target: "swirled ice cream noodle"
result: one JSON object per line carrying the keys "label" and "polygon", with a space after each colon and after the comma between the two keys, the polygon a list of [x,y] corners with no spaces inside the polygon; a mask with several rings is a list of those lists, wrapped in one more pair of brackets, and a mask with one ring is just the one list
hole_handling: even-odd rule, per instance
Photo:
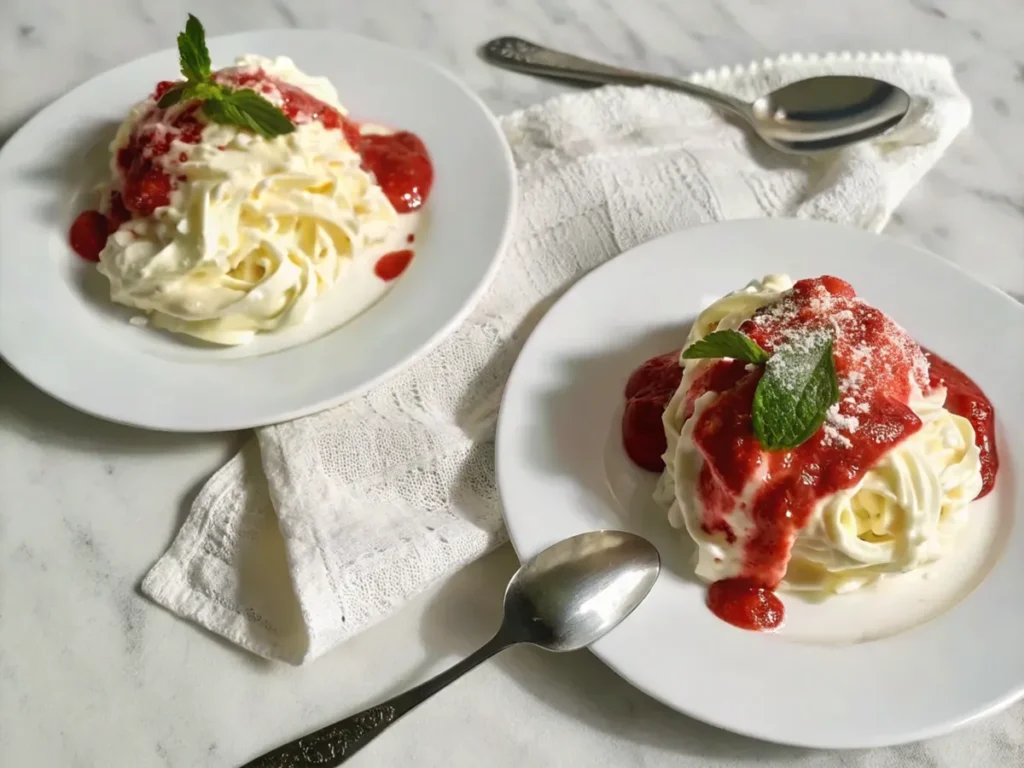
{"label": "swirled ice cream noodle", "polygon": [[981,490],[980,455],[971,423],[942,407],[946,395],[942,389],[909,404],[922,421],[923,427],[884,455],[854,487],[836,493],[822,503],[795,541],[784,585],[792,589],[843,591],[857,588],[883,574],[909,571],[936,560],[950,549],[967,518],[966,508]]}
{"label": "swirled ice cream noodle", "polygon": [[[316,120],[299,124],[294,132],[270,139],[228,125],[206,124],[196,145],[175,140],[164,161],[168,172],[180,179],[168,205],[123,225],[109,240],[100,257],[100,271],[110,280],[112,300],[150,312],[152,324],[221,344],[245,343],[257,332],[301,323],[310,316],[317,298],[342,278],[354,255],[384,239],[395,227],[397,214],[374,179],[362,169],[360,157],[338,130],[329,130]],[[303,89],[344,114],[333,88],[325,79],[304,76],[286,59],[271,60],[249,57],[240,62]],[[114,156],[127,141],[141,112],[135,109],[111,146]]]}
{"label": "swirled ice cream noodle", "polygon": [[[912,570],[941,557],[953,544],[966,518],[966,508],[981,490],[980,456],[970,422],[944,409],[945,391],[939,388],[925,396],[918,391],[908,404],[923,422],[922,428],[888,452],[852,487],[821,500],[795,540],[782,588],[839,593],[858,588],[886,574]],[[744,562],[744,543],[755,526],[745,511],[764,477],[754,474],[734,508],[724,517],[736,539],[705,529],[698,480],[704,460],[691,435],[703,411],[719,396],[709,391],[695,399],[693,415],[683,423],[686,392],[694,378],[710,361],[684,361],[683,382],[665,412],[664,423],[670,446],[665,456],[666,469],[659,483],[658,498],[667,507],[670,524],[685,529],[697,545],[696,575],[709,582],[740,575]],[[735,328],[788,287],[786,279],[767,278],[748,287],[745,294],[733,294],[704,310],[687,344],[720,327]]]}
{"label": "swirled ice cream noodle", "polygon": [[[736,330],[761,307],[773,302],[785,291],[793,287],[793,280],[785,275],[768,275],[760,280],[753,280],[748,285],[713,302],[700,313],[689,330],[684,349],[715,330]],[[686,394],[695,378],[705,369],[713,364],[713,360],[699,359],[679,362],[684,368],[683,380],[662,416],[667,440],[667,448],[664,458],[667,467],[660,480],[654,496],[666,506],[671,505],[674,491],[671,485],[676,447],[680,435]]]}

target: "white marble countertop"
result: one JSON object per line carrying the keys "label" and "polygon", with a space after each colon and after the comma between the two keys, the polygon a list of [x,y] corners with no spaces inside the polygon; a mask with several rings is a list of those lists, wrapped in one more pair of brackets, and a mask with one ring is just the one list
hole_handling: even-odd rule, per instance
{"label": "white marble countertop", "polygon": [[[386,621],[306,668],[264,662],[155,607],[137,592],[138,581],[171,540],[200,483],[238,447],[241,436],[175,436],[147,433],[96,421],[45,397],[0,364],[0,766],[228,766],[417,682],[483,641],[497,622],[501,590],[517,563],[508,548],[489,556]],[[928,248],[1021,298],[1024,294],[1024,54],[1019,43],[1024,11],[1018,0],[994,0],[982,6],[962,0],[797,0],[768,3],[758,0],[639,0],[630,4],[591,0],[381,0],[359,4],[318,0],[222,1],[204,4],[200,12],[210,34],[274,26],[337,27],[421,51],[462,76],[499,113],[539,101],[562,87],[488,68],[475,57],[475,45],[496,34],[513,33],[617,63],[672,73],[742,62],[786,51],[920,49],[949,55],[976,111],[973,124],[901,206],[888,232]],[[839,765],[835,755],[778,747],[736,737],[679,716],[637,693],[587,653],[553,657],[518,648],[480,669],[432,702],[415,711],[350,763],[354,766],[687,765],[748,764],[758,759],[772,765]],[[93,3],[15,2],[0,3],[0,141],[40,107],[95,73],[172,43],[190,5],[172,0],[99,0]],[[1018,707],[976,727],[983,740],[953,736],[927,743],[925,752],[902,749],[847,754],[843,766],[944,765],[993,765],[996,745],[1024,741]]]}

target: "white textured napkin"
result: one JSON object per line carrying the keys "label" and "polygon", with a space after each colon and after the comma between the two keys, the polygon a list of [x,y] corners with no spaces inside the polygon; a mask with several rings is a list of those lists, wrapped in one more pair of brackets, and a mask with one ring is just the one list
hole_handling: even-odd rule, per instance
{"label": "white textured napkin", "polygon": [[521,195],[516,233],[492,286],[467,320],[430,353],[365,396],[318,415],[265,429],[205,485],[175,542],[144,579],[142,590],[158,603],[263,656],[298,664],[314,658],[391,612],[432,583],[497,546],[504,539],[493,469],[493,429],[503,384],[522,343],[549,302],[583,273],[631,247],[673,230],[717,220],[769,216],[814,217],[880,231],[903,196],[937,160],[970,118],[970,107],[944,57],[906,54],[787,57],[697,76],[693,79],[747,100],[799,78],[828,73],[868,74],[896,83],[916,97],[913,112],[899,132],[883,141],[812,159],[787,157],[772,151],[698,101],[659,89],[605,88],[567,95],[501,119],[518,166]]}

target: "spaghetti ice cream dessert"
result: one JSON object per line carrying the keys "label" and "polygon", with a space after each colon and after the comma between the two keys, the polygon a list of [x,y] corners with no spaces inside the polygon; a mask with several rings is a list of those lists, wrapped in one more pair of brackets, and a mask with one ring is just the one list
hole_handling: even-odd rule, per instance
{"label": "spaghetti ice cream dessert", "polygon": [[623,430],[626,449],[638,464],[656,470],[651,457],[660,454],[664,467],[656,494],[673,526],[685,530],[697,545],[695,573],[710,585],[707,603],[720,618],[747,629],[770,629],[782,623],[783,607],[774,589],[834,594],[857,589],[886,576],[916,569],[939,558],[953,546],[968,517],[970,501],[991,491],[997,468],[993,409],[981,390],[962,371],[923,349],[887,315],[863,301],[845,281],[829,276],[792,282],[787,276],[769,276],[710,304],[698,317],[682,351],[650,360],[629,380]]}
{"label": "spaghetti ice cream dessert", "polygon": [[327,79],[305,75],[290,59],[243,56],[232,66],[212,71],[200,24],[192,16],[178,43],[184,80],[162,82],[128,114],[111,145],[110,182],[102,187],[100,210],[82,213],[71,228],[71,243],[80,256],[97,261],[99,270],[109,281],[113,301],[144,311],[151,325],[223,345],[245,344],[257,333],[304,323],[332,287],[360,270],[377,280],[362,280],[359,291],[345,293],[352,316],[376,301],[409,263],[415,220],[429,193],[434,176],[427,151],[416,135],[355,122],[347,113]]}

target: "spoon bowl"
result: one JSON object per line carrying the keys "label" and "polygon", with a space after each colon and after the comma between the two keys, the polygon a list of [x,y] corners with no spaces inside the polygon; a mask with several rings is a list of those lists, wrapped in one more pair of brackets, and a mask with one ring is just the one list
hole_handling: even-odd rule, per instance
{"label": "spoon bowl", "polygon": [[646,540],[633,534],[619,531],[596,531],[579,535],[559,542],[525,563],[513,577],[507,588],[504,603],[504,618],[500,635],[506,632],[518,642],[525,642],[558,652],[571,651],[586,647],[605,634],[632,612],[649,593],[660,572],[660,559],[657,549]]}
{"label": "spoon bowl", "polygon": [[835,148],[874,137],[897,125],[911,108],[911,98],[905,91],[889,83],[868,77],[838,75],[815,77],[794,82],[757,99],[750,107],[750,116],[754,129],[768,143],[785,152],[816,152]]}
{"label": "spoon bowl", "polygon": [[589,84],[652,85],[688,94],[734,114],[745,120],[767,144],[781,151],[793,154],[810,154],[839,148],[876,137],[898,124],[910,110],[911,96],[895,85],[869,77],[833,75],[810,78],[791,83],[749,103],[693,82],[615,67],[543,47],[521,38],[504,36],[492,40],[482,46],[481,55],[488,63],[515,71]]}

